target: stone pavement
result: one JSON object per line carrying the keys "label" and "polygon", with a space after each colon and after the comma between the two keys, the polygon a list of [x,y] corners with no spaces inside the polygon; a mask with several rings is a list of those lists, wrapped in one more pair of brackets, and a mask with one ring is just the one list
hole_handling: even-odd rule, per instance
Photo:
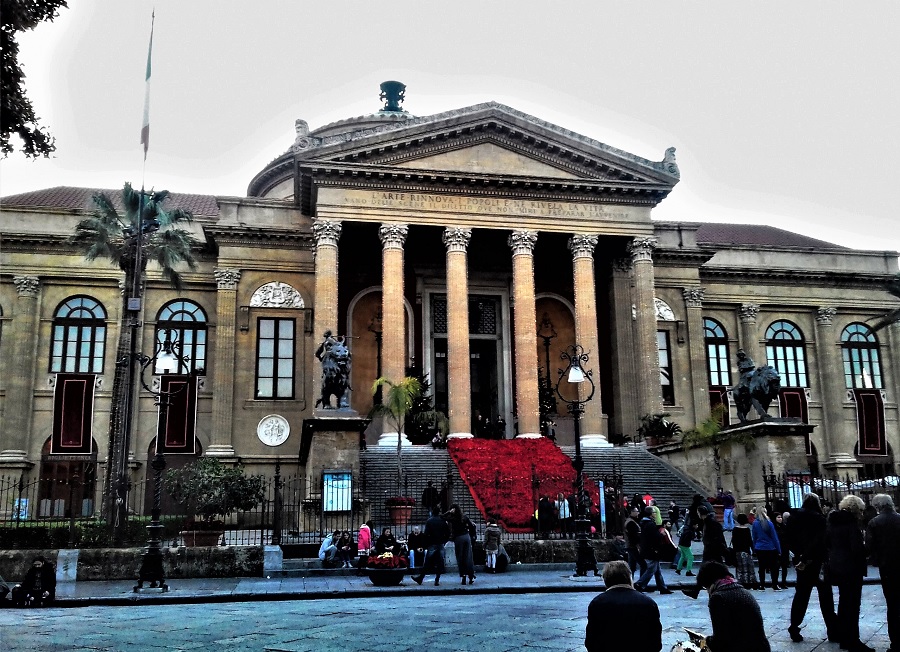
{"label": "stone pavement", "polygon": [[[500,576],[481,573],[473,586],[460,586],[458,577],[444,576],[438,589],[429,583],[420,587],[406,577],[399,588],[375,588],[366,578],[349,575],[304,578],[172,580],[169,594],[149,590],[134,596],[130,582],[84,582],[76,584],[70,596],[60,598],[59,607],[85,607],[24,610],[0,610],[0,650],[84,651],[153,650],[266,650],[272,652],[378,651],[392,652],[434,650],[582,650],[587,604],[603,588],[600,578],[573,578],[570,567],[517,568]],[[785,627],[794,590],[754,592],[761,607],[773,652],[839,652],[837,644],[825,642],[825,632],[815,594],[803,628],[804,643],[790,643]],[[660,607],[664,633],[664,652],[684,637],[683,626],[707,633],[710,628],[705,595],[695,601],[677,592],[671,595],[651,594]],[[864,586],[861,637],[880,652],[887,649],[885,605],[879,585]],[[687,585],[690,578],[679,577],[667,569],[664,576],[673,588]]]}

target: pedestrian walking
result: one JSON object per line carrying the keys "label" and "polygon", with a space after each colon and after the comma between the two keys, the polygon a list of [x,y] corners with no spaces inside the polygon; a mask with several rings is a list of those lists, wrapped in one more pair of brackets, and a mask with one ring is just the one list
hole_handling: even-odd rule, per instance
{"label": "pedestrian walking", "polygon": [[497,561],[501,545],[501,531],[499,526],[494,519],[489,518],[485,527],[483,544],[486,555],[486,568],[488,573],[496,573]]}
{"label": "pedestrian walking", "polygon": [[467,578],[470,585],[474,583],[476,577],[474,569],[473,552],[473,542],[476,530],[474,525],[468,517],[464,515],[461,509],[457,504],[453,504],[448,512],[444,515],[450,527],[461,584],[465,586]]}
{"label": "pedestrian walking", "polygon": [[694,537],[695,531],[699,528],[698,524],[685,523],[682,530],[678,543],[680,554],[675,573],[681,575],[681,568],[686,568],[686,576],[694,576],[693,569],[694,558],[691,547]]}
{"label": "pedestrian walking", "polygon": [[569,534],[574,539],[574,526],[572,514],[569,501],[561,491],[557,496],[555,503],[555,508],[557,517],[559,524],[561,536],[564,539],[569,538]]}
{"label": "pedestrian walking", "polygon": [[807,493],[804,498],[801,508],[793,512],[787,523],[786,532],[789,547],[794,556],[796,576],[796,587],[790,613],[789,635],[793,642],[802,642],[801,626],[807,610],[812,590],[816,588],[821,612],[827,629],[828,641],[838,641],[837,626],[833,595],[831,586],[821,575],[826,555],[825,541],[826,523],[819,496],[813,493]]}
{"label": "pedestrian walking", "polygon": [[838,638],[841,648],[850,652],[875,652],[873,648],[869,647],[860,640],[859,623],[863,582],[867,569],[864,540],[861,528],[864,503],[858,496],[850,495],[840,501],[838,508],[829,515],[826,533],[827,565],[830,582],[838,588],[839,598],[837,614]]}
{"label": "pedestrian walking", "polygon": [[640,552],[640,543],[641,527],[639,521],[639,513],[637,508],[631,507],[625,525],[627,560],[633,576],[639,567],[640,573],[639,577],[646,571],[647,565]]}
{"label": "pedestrian walking", "polygon": [[724,535],[723,527],[717,520],[713,510],[703,505],[698,508],[698,513],[702,523],[703,558],[704,562],[709,561],[716,561],[724,563],[724,557],[727,544]]}
{"label": "pedestrian walking", "polygon": [[755,567],[752,555],[753,549],[753,540],[752,531],[747,516],[740,513],[737,517],[737,524],[733,530],[731,544],[735,557],[735,568],[738,582],[748,589],[754,590],[760,588],[757,580]]}
{"label": "pedestrian walking", "polygon": [[781,551],[778,562],[778,568],[780,572],[780,579],[776,575],[776,583],[783,589],[787,589],[787,575],[790,565],[791,553],[789,547],[786,543],[786,526],[785,519],[791,514],[788,512],[776,514],[774,522],[776,534],[781,545]]}
{"label": "pedestrian walking", "polygon": [[664,541],[660,528],[653,519],[653,508],[648,506],[641,521],[640,547],[641,553],[646,563],[646,568],[635,584],[635,588],[642,592],[648,591],[648,584],[651,579],[655,579],[655,585],[660,594],[669,594],[673,592],[668,589],[661,571],[660,562]]}
{"label": "pedestrian walking", "polygon": [[871,505],[877,510],[877,515],[869,521],[866,534],[866,550],[869,556],[879,568],[883,592],[887,608],[887,625],[891,647],[889,651],[900,652],[900,515],[896,512],[893,500],[888,494],[878,494],[872,498]]}
{"label": "pedestrian walking", "polygon": [[435,573],[435,586],[440,586],[440,577],[445,571],[444,547],[451,536],[451,528],[445,519],[441,517],[438,507],[433,509],[432,516],[425,522],[424,533],[426,548],[425,559],[418,576],[413,576],[413,580],[418,584],[422,585],[425,575]]}
{"label": "pedestrian walking", "polygon": [[723,529],[727,531],[731,531],[735,528],[734,514],[736,501],[731,491],[725,491],[721,498],[721,503],[723,507],[723,514],[724,518],[723,523]]}
{"label": "pedestrian walking", "polygon": [[781,546],[775,530],[775,526],[769,518],[765,507],[759,506],[757,510],[757,517],[752,526],[753,544],[759,563],[759,581],[760,589],[765,590],[765,574],[769,573],[773,586],[773,590],[778,591],[782,590],[777,581],[779,559],[781,551]]}

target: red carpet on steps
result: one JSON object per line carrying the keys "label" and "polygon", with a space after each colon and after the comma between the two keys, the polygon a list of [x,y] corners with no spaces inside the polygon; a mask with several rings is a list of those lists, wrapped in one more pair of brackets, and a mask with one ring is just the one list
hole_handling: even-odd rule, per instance
{"label": "red carpet on steps", "polygon": [[[451,439],[448,443],[448,451],[458,467],[462,479],[469,488],[482,515],[493,514],[508,532],[529,532],[533,531],[532,520],[540,496],[547,495],[553,502],[560,491],[567,497],[574,492],[575,472],[570,458],[547,438],[502,440],[470,439]],[[591,496],[594,514],[598,503],[598,488],[595,482],[585,478],[585,487]],[[533,477],[537,478],[539,484],[536,489],[533,484]]]}

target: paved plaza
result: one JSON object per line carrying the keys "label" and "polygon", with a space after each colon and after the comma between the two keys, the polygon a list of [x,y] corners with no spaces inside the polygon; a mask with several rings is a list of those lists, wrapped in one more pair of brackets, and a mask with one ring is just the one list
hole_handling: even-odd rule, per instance
{"label": "paved plaza", "polygon": [[[572,578],[568,572],[559,569],[509,572],[503,575],[480,575],[474,586],[460,587],[453,576],[445,576],[440,589],[427,584],[420,588],[408,579],[395,589],[374,588],[366,579],[350,575],[308,578],[173,580],[171,591],[163,596],[149,591],[134,599],[128,582],[83,582],[76,585],[75,595],[60,601],[65,606],[39,610],[0,610],[0,650],[45,651],[136,651],[153,650],[307,652],[343,651],[389,652],[437,650],[582,650],[587,605],[602,586],[600,578]],[[785,626],[794,589],[754,593],[761,604],[773,652],[840,652],[837,644],[824,642],[825,632],[814,594],[803,632],[806,642],[790,643]],[[709,632],[706,596],[694,601],[677,592],[667,596],[654,595],[662,614],[665,652],[677,641],[684,639],[683,627]],[[884,601],[879,584],[864,586],[861,631],[863,639],[881,652],[888,648]],[[667,580],[687,583],[667,570]],[[640,627],[641,623],[622,623],[626,627]]]}

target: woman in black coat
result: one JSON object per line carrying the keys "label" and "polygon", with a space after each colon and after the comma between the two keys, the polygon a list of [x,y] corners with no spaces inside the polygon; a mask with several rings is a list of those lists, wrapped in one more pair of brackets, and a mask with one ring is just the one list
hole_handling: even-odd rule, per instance
{"label": "woman in black coat", "polygon": [[863,582],[867,569],[864,539],[861,527],[864,504],[861,498],[850,494],[840,502],[837,510],[829,514],[826,534],[827,564],[827,575],[831,584],[839,588],[839,601],[837,615],[838,637],[842,649],[852,652],[875,652],[859,640],[859,620]]}
{"label": "woman in black coat", "polygon": [[710,652],[771,652],[771,647],[766,636],[760,607],[751,593],[735,580],[725,565],[717,562],[706,562],[701,567],[697,576],[698,585],[709,592],[708,608],[714,633],[706,638],[706,644]]}
{"label": "woman in black coat", "polygon": [[476,577],[474,569],[473,550],[473,543],[470,531],[474,530],[474,525],[462,512],[458,504],[453,504],[448,512],[443,515],[450,527],[458,569],[461,580],[461,584],[465,585],[468,577],[468,584],[473,584]]}

